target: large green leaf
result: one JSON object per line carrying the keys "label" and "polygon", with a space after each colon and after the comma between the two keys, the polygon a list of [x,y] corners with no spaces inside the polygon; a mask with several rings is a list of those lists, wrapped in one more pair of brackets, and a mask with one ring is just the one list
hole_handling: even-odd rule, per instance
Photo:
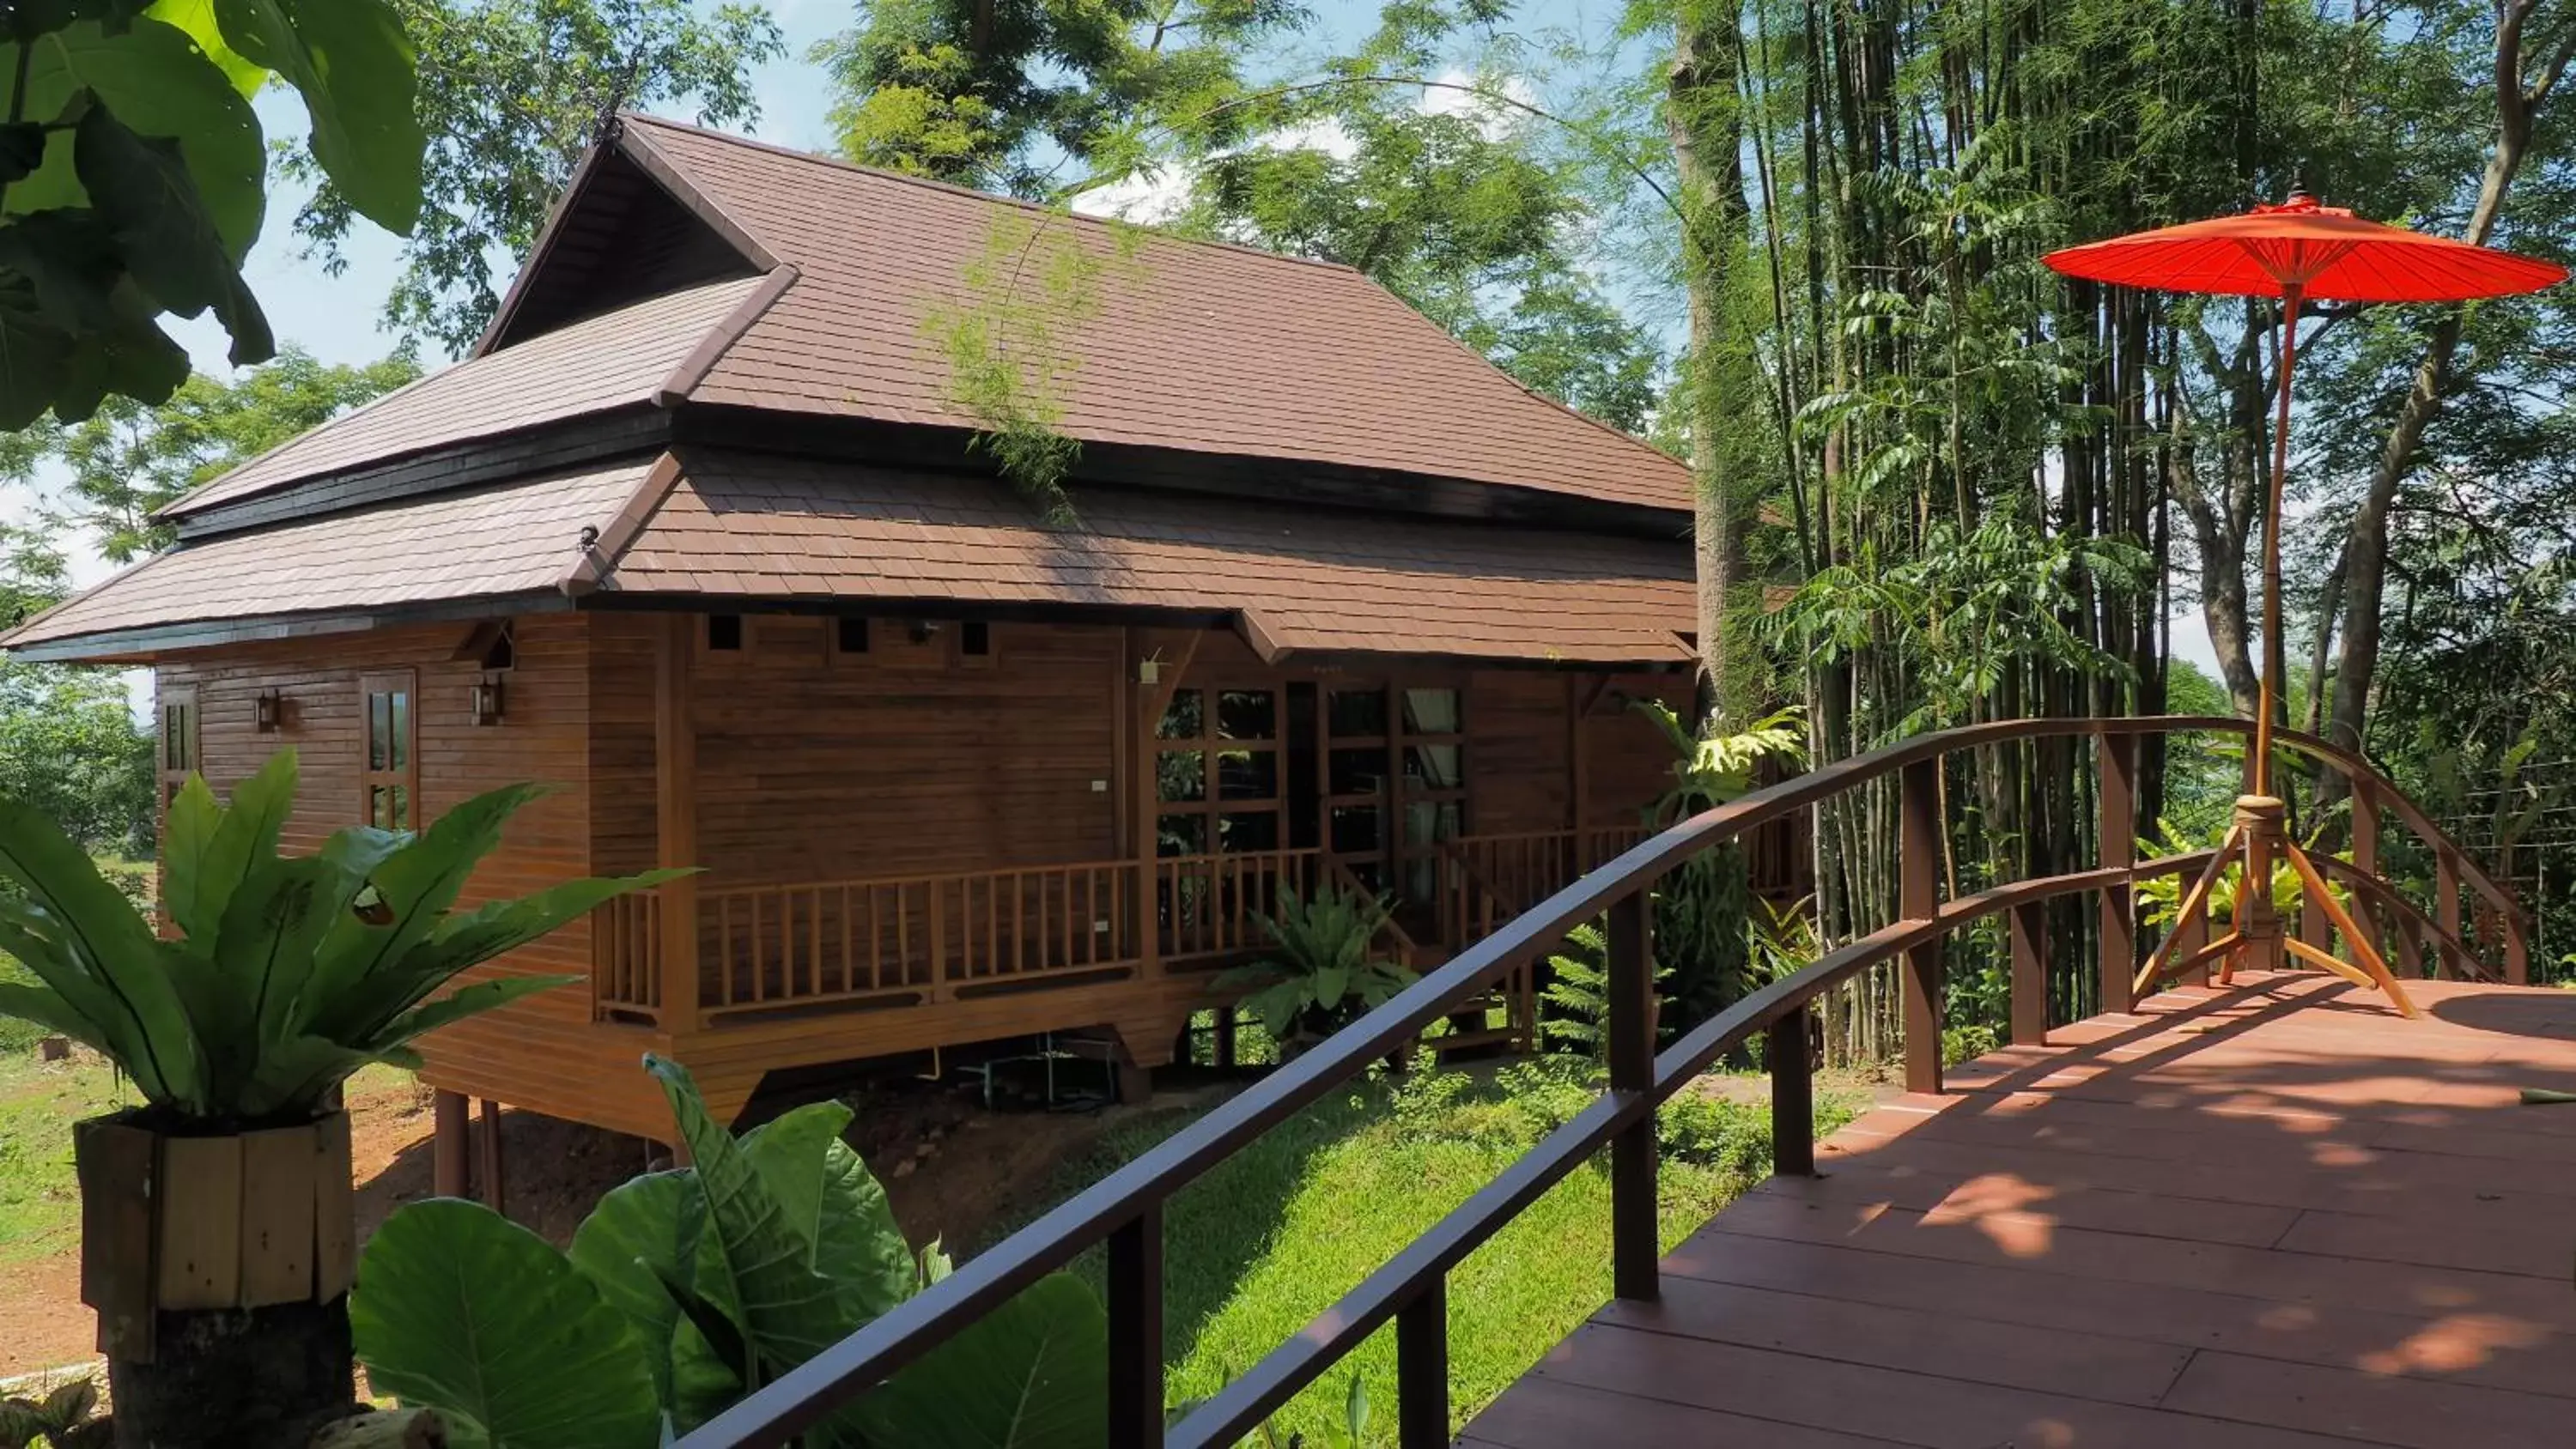
{"label": "large green leaf", "polygon": [[376,1001],[368,986],[369,978],[399,961],[434,934],[480,860],[498,845],[505,822],[523,805],[547,792],[541,786],[520,784],[485,793],[444,812],[428,830],[382,860],[371,876],[383,909],[373,920],[352,913],[337,922],[322,944],[308,991],[314,1004],[305,1014],[311,1021],[338,1020],[344,1013],[371,1032],[419,1000]]}
{"label": "large green leaf", "polygon": [[269,71],[239,55],[223,37],[216,12],[216,0],[155,0],[143,13],[184,32],[219,68],[231,84],[245,99],[254,97],[269,78]]}
{"label": "large green leaf", "polygon": [[916,1292],[921,1274],[906,1238],[893,1215],[887,1193],[854,1150],[836,1139],[825,1150],[822,1209],[817,1221],[816,1267],[836,1284],[846,1313],[859,1323],[874,1320]]}
{"label": "large green leaf", "polygon": [[171,952],[172,972],[203,1035],[212,1091],[219,1100],[230,1096],[258,1074],[261,1055],[271,1040],[262,1029],[271,995],[294,989],[292,984],[328,926],[341,894],[334,888],[340,872],[320,857],[268,858],[261,860],[230,898],[212,941],[191,939],[186,950]]}
{"label": "large green leaf", "polygon": [[403,1015],[369,1039],[366,1045],[373,1051],[391,1051],[444,1026],[542,992],[578,984],[586,978],[567,975],[499,978],[471,984]]}
{"label": "large green leaf", "polygon": [[196,904],[196,885],[206,872],[207,856],[222,818],[222,806],[201,774],[190,773],[170,802],[161,831],[160,856],[162,867],[160,905],[184,935],[209,929],[220,914],[220,908],[200,913]]}
{"label": "large green leaf", "polygon": [[380,1227],[365,1248],[349,1310],[357,1350],[373,1388],[410,1406],[435,1408],[459,1422],[451,1442],[505,1449],[649,1449],[658,1442],[660,1415],[643,1345],[628,1317],[606,1301],[594,1283],[541,1238],[476,1204],[438,1198],[402,1207]]}
{"label": "large green leaf", "polygon": [[183,934],[192,940],[215,937],[234,892],[261,862],[272,859],[298,784],[298,758],[292,748],[278,751],[256,773],[233,790],[229,803],[219,808],[200,848],[170,859],[165,907]]}
{"label": "large green leaf", "polygon": [[[25,293],[12,289],[0,304],[13,310],[32,299],[35,315],[12,320],[10,330],[25,329],[31,347],[55,357],[50,371],[11,373],[0,381],[12,390],[5,406],[15,412],[44,400],[63,421],[77,421],[90,415],[111,392],[150,402],[165,401],[188,376],[188,356],[158,325],[159,304],[122,270],[121,247],[100,218],[88,209],[71,207],[12,218],[0,226],[0,272],[26,284]],[[41,342],[39,334],[48,327],[59,336],[56,343]]]}
{"label": "large green leaf", "polygon": [[279,960],[260,1012],[259,1029],[263,1040],[277,1041],[312,1030],[313,1005],[306,993],[320,958],[321,943],[342,921],[351,919],[356,900],[368,889],[374,873],[388,857],[408,843],[408,833],[350,826],[329,836],[316,857],[329,868],[327,897],[323,903],[322,933],[302,955]]}
{"label": "large green leaf", "polygon": [[288,1114],[310,1115],[330,1088],[366,1066],[382,1060],[417,1071],[417,1060],[396,1060],[392,1054],[362,1051],[324,1037],[304,1035],[264,1044],[249,1080],[238,1088],[229,1105],[231,1114],[247,1121]]}
{"label": "large green leaf", "polygon": [[394,9],[382,0],[216,0],[216,12],[227,41],[243,58],[277,72],[302,92],[311,120],[311,149],[327,174],[360,213],[397,233],[407,233],[417,221],[422,201],[424,136],[414,111],[415,53]]}
{"label": "large green leaf", "polygon": [[701,1293],[729,1310],[751,1350],[757,1377],[764,1382],[802,1363],[858,1326],[843,1310],[834,1284],[811,1267],[811,1250],[790,1221],[785,1207],[733,1136],[709,1117],[685,1067],[655,1055],[645,1063],[662,1085],[679,1130],[694,1159],[694,1172],[708,1204],[710,1228],[699,1264]]}
{"label": "large green leaf", "polygon": [[0,1016],[14,1017],[34,1023],[53,1033],[74,1039],[102,1051],[112,1051],[104,1032],[60,994],[48,987],[0,981]]}
{"label": "large green leaf", "polygon": [[893,1378],[862,1402],[860,1415],[874,1442],[917,1449],[1085,1449],[1107,1444],[1106,1314],[1092,1289],[1069,1273],[1050,1274]]}
{"label": "large green leaf", "polygon": [[198,190],[179,141],[137,134],[102,104],[86,108],[75,128],[75,170],[132,277],[158,308],[191,318],[211,309],[232,339],[231,360],[236,366],[263,362],[275,354],[274,340],[261,309],[244,282],[212,212]]}
{"label": "large green leaf", "polygon": [[[246,256],[261,227],[265,204],[266,158],[261,129],[249,102],[218,65],[179,28],[144,17],[117,35],[98,23],[83,23],[43,36],[30,46],[24,115],[50,120],[62,114],[87,90],[123,124],[141,135],[176,139],[195,190],[234,262]],[[42,166],[7,191],[6,209],[14,214],[85,205],[89,199],[75,168],[73,135],[67,131],[54,136]],[[15,67],[15,46],[0,43],[0,66]]]}
{"label": "large green leaf", "polygon": [[[628,1316],[644,1343],[659,1402],[670,1408],[677,1403],[673,1390],[675,1338],[696,1334],[684,1321],[666,1283],[690,1281],[705,1223],[705,1202],[691,1171],[681,1170],[650,1174],[628,1181],[606,1194],[575,1232],[567,1254],[574,1266],[590,1278],[606,1301]],[[740,1385],[699,1347],[690,1356],[722,1376],[712,1396],[721,1400],[740,1394]]]}
{"label": "large green leaf", "polygon": [[52,407],[62,372],[72,354],[72,338],[44,314],[30,279],[0,272],[0,430],[16,431],[33,423]]}
{"label": "large green leaf", "polygon": [[[164,974],[160,946],[151,929],[127,898],[101,876],[90,857],[33,807],[0,796],[0,876],[17,881],[47,920],[49,932],[79,976],[112,1000],[111,1014],[132,1027],[132,1035],[111,1029],[111,1038],[128,1044],[120,1063],[148,1097],[193,1109],[205,1103],[205,1085],[197,1038],[174,986]],[[89,1009],[59,978],[44,976],[48,985]]]}

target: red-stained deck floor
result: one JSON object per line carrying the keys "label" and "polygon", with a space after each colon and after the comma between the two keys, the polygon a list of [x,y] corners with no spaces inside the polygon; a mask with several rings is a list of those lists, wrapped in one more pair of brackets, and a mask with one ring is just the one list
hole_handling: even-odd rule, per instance
{"label": "red-stained deck floor", "polygon": [[1819,1178],[1775,1180],[1742,1198],[1666,1259],[1659,1304],[1610,1304],[1469,1425],[1462,1442],[1485,1449],[1637,1444],[1812,1449],[1899,1445],[1968,1449],[2319,1449],[2358,1444],[2464,1449],[2576,1447],[2576,1108],[2518,1104],[2523,1086],[2576,1091],[2576,992],[2410,981],[2425,1016],[2413,1022],[2331,977],[2298,973],[2234,991],[2186,990],[2054,1033],[2050,1047],[2005,1050],[1952,1071],[1949,1095],[1892,1101],[1819,1146]]}

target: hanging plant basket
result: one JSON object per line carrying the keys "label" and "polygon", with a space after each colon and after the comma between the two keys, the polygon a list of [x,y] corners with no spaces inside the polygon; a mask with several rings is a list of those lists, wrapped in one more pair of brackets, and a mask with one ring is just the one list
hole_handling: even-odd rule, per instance
{"label": "hanging plant basket", "polygon": [[83,1202],[81,1296],[98,1316],[100,1350],[115,1362],[154,1364],[162,1352],[169,1314],[331,1303],[348,1291],[355,1258],[350,1124],[346,1112],[335,1112],[307,1124],[217,1135],[181,1135],[141,1125],[137,1113],[119,1114],[76,1124],[75,1155]]}

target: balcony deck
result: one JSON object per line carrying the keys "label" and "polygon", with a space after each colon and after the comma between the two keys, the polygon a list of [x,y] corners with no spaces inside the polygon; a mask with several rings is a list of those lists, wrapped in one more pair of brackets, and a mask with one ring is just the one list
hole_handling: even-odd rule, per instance
{"label": "balcony deck", "polygon": [[2520,1105],[2522,1087],[2576,1091],[2576,993],[2410,980],[2425,1015],[2413,1023],[2333,978],[2297,973],[2227,991],[2187,989],[1954,1069],[1946,1096],[1896,1098],[1818,1146],[1819,1178],[1775,1179],[1736,1203],[1664,1260],[1659,1304],[1612,1303],[1470,1424],[1461,1442],[1486,1449],[1643,1443],[1780,1449],[1904,1445],[1967,1449],[2323,1449],[2344,1445],[2565,1445],[2576,1410],[2576,1107]]}

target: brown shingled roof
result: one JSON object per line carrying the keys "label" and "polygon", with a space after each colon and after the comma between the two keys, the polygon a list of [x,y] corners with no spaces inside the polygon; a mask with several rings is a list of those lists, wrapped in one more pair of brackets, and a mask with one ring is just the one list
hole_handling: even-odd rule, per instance
{"label": "brown shingled roof", "polygon": [[444,369],[321,426],[217,478],[163,510],[174,517],[243,499],[318,474],[623,405],[646,403],[735,309],[764,286],[757,276],[708,283],[606,312],[503,350]]}
{"label": "brown shingled roof", "polygon": [[[1268,651],[1355,652],[1623,664],[1684,663],[1694,598],[1687,545],[1481,523],[1403,519],[1330,508],[1253,504],[1220,497],[1101,489],[1076,492],[1081,528],[1046,527],[1028,502],[995,481],[694,448],[662,459],[420,498],[192,542],[130,570],[0,638],[0,645],[74,656],[131,650],[137,632],[592,590],[772,602],[1090,606],[1236,615]],[[604,559],[586,563],[577,545],[582,527],[600,528]]]}
{"label": "brown shingled roof", "polygon": [[349,512],[187,544],[134,566],[0,637],[0,646],[21,649],[140,629],[446,603],[554,591],[578,564],[581,528],[604,526],[647,479],[651,459]]}
{"label": "brown shingled roof", "polygon": [[1676,635],[1692,626],[1691,553],[1680,539],[1665,543],[1475,523],[1414,521],[1332,509],[1114,490],[1077,491],[1080,528],[1042,526],[1033,507],[1002,483],[689,448],[676,487],[617,559],[607,586],[622,592],[826,600],[944,600],[1138,607],[1246,615],[1253,636],[1279,651],[1362,652],[1606,663],[1685,662],[1692,657]]}
{"label": "brown shingled roof", "polygon": [[1043,279],[1063,244],[1080,247],[1097,265],[1090,314],[1060,328],[1057,350],[1072,362],[1059,428],[1081,440],[1299,460],[1443,476],[1665,508],[1690,507],[1687,470],[1650,447],[1528,390],[1355,270],[1054,213],[962,189],[871,170],[640,116],[626,135],[803,277],[718,359],[691,397],[701,401],[973,428],[977,420],[949,402],[949,365],[924,332],[925,317],[995,310],[1003,282],[975,295],[964,278],[1000,244],[1003,261],[987,270],[1021,277],[1014,305],[1053,306]]}

